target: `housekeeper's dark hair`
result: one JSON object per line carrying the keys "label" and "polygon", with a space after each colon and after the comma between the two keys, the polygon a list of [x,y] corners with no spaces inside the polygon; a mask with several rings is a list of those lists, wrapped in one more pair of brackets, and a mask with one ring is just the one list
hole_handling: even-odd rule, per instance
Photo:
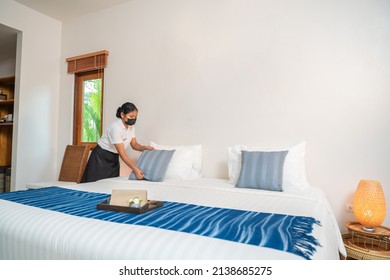
{"label": "housekeeper's dark hair", "polygon": [[129,113],[129,112],[138,111],[137,107],[132,103],[128,102],[127,102],[122,105],[122,106],[117,109],[116,116],[117,118],[121,118],[121,113],[123,112],[125,115]]}

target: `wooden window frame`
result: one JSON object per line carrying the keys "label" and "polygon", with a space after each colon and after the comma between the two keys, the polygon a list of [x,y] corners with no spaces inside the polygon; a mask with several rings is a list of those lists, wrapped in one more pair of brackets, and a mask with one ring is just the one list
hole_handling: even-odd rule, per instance
{"label": "wooden window frame", "polygon": [[74,106],[73,131],[73,145],[89,145],[92,150],[97,144],[97,142],[82,142],[82,132],[83,126],[82,128],[83,112],[83,88],[85,80],[96,79],[101,79],[102,81],[101,97],[100,128],[100,135],[102,135],[103,111],[104,87],[104,72],[103,68],[98,70],[80,73],[75,73]]}
{"label": "wooden window frame", "polygon": [[97,143],[95,142],[82,142],[82,137],[83,105],[83,90],[84,80],[95,79],[101,78],[101,102],[100,137],[102,134],[103,112],[104,82],[104,68],[107,67],[107,57],[109,53],[107,50],[100,51],[72,57],[66,59],[67,65],[68,74],[75,74],[74,103],[73,133],[73,145],[89,145],[91,149],[95,147]]}

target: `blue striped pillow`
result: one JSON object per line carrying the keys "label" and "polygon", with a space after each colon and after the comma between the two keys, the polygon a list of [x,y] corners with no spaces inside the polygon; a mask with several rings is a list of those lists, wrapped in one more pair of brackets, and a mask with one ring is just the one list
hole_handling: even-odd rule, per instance
{"label": "blue striped pillow", "polygon": [[[161,182],[164,180],[167,170],[169,164],[175,151],[176,150],[146,150],[142,152],[142,153],[137,163],[137,167],[143,171],[144,175],[144,179],[150,181],[157,182]],[[137,180],[136,175],[132,172],[129,177],[130,180]]]}
{"label": "blue striped pillow", "polygon": [[275,191],[283,191],[283,174],[284,162],[288,151],[274,151],[270,152],[256,151],[242,151],[242,166],[240,172],[239,178],[236,184],[236,187],[245,188],[251,188]]}

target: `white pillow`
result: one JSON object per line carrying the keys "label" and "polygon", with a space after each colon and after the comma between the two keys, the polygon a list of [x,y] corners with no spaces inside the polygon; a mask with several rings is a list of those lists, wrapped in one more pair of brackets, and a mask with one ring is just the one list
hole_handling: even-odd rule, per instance
{"label": "white pillow", "polygon": [[307,180],[305,164],[305,149],[306,143],[305,141],[295,145],[288,147],[267,148],[251,147],[246,146],[242,145],[238,145],[228,148],[228,168],[229,182],[235,185],[239,177],[240,172],[241,168],[241,150],[254,151],[280,151],[287,150],[289,151],[285,159],[283,174],[283,188],[287,188],[304,189],[309,186]]}
{"label": "white pillow", "polygon": [[201,169],[202,151],[202,145],[187,145],[177,146],[161,145],[151,141],[149,145],[156,149],[161,150],[175,150],[175,152],[168,167],[165,177],[165,179],[193,180],[197,179],[202,177]]}

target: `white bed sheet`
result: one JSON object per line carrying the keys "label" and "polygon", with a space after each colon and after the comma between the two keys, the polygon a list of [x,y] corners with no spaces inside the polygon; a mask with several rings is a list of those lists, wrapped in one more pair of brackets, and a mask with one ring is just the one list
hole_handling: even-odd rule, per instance
{"label": "white bed sheet", "polygon": [[[191,234],[149,227],[115,223],[78,217],[24,205],[0,199],[0,259],[150,259],[220,259],[265,259],[270,260],[303,259],[297,255],[273,249],[244,244]],[[309,216],[321,221],[321,226],[314,226],[313,234],[321,244],[313,256],[313,260],[326,259],[339,259],[339,254],[346,255],[340,231],[327,199],[321,189],[310,187],[305,190],[288,190],[284,192],[276,192],[236,188],[226,180],[204,178],[191,181],[166,180],[160,183],[153,183],[145,181],[130,181],[125,176],[91,183],[63,186],[71,189],[110,194],[113,189],[147,190],[148,199],[179,202],[210,206],[303,216]]]}

